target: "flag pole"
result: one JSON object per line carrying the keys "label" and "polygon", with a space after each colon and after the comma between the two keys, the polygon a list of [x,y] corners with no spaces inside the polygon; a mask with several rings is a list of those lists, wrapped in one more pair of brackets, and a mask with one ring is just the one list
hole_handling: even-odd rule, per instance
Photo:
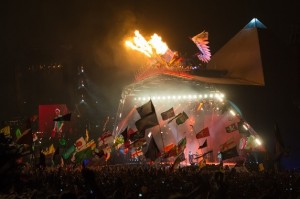
{"label": "flag pole", "polygon": [[164,154],[164,149],[165,147],[162,133],[163,133],[161,129],[160,124],[159,125],[159,129],[160,133],[163,146],[163,152]]}
{"label": "flag pole", "polygon": [[[195,129],[194,131],[194,126],[193,125],[189,125],[192,127],[193,132],[195,135],[196,137]],[[198,142],[198,143],[200,147],[200,143],[199,139],[196,138]]]}

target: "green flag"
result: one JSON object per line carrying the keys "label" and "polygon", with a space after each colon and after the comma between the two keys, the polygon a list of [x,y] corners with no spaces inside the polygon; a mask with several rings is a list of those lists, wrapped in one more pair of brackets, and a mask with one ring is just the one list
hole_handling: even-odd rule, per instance
{"label": "green flag", "polygon": [[184,111],[181,113],[180,114],[177,118],[176,121],[177,125],[183,124],[189,117],[187,115]]}
{"label": "green flag", "polygon": [[15,133],[17,140],[20,136],[21,138],[21,132],[19,128],[18,127]]}
{"label": "green flag", "polygon": [[75,154],[75,161],[78,163],[82,162],[84,160],[92,157],[93,156],[93,152],[91,148],[92,147],[89,147]]}
{"label": "green flag", "polygon": [[64,153],[62,154],[64,155],[62,155],[64,159],[68,159],[75,150],[77,148],[73,145]]}

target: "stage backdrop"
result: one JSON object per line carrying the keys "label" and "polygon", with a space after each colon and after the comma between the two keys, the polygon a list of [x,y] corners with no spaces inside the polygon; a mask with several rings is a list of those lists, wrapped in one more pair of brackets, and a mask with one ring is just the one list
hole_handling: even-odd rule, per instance
{"label": "stage backdrop", "polygon": [[[65,115],[65,114],[69,113],[66,105],[64,104],[52,104],[50,105],[39,105],[39,130],[41,133],[42,131],[44,135],[43,136],[49,137],[51,134],[52,130],[54,126],[54,122],[53,120],[55,117],[55,109],[57,108],[61,110],[61,115]],[[63,129],[64,132],[67,132],[69,128],[68,122],[65,122]]]}

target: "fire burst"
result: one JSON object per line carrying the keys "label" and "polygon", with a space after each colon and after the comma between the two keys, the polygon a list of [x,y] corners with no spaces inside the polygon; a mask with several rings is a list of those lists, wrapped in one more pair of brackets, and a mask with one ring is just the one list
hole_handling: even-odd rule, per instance
{"label": "fire burst", "polygon": [[134,50],[136,50],[143,53],[144,54],[149,57],[153,57],[156,55],[162,55],[166,53],[168,49],[168,47],[166,43],[162,41],[162,38],[156,34],[154,34],[152,35],[150,40],[148,41],[140,34],[138,30],[134,31],[135,35],[132,41],[127,40],[125,43],[126,45],[127,46]]}

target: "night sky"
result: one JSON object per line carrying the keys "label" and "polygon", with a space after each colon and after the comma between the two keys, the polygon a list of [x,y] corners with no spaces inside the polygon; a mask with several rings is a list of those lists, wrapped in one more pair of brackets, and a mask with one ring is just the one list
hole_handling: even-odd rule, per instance
{"label": "night sky", "polygon": [[[271,143],[275,122],[277,122],[287,146],[293,154],[300,153],[299,141],[300,130],[298,125],[300,120],[300,71],[299,66],[300,38],[299,1],[295,0],[279,1],[260,1],[256,0],[234,1],[204,1],[200,0],[172,1],[129,0],[109,1],[3,1],[0,10],[1,38],[1,58],[0,62],[1,70],[1,121],[20,116],[24,117],[37,112],[39,104],[66,103],[72,111],[79,98],[77,88],[79,77],[77,73],[80,66],[85,67],[88,92],[98,104],[97,109],[103,117],[116,112],[122,88],[133,81],[135,73],[142,64],[142,57],[123,47],[124,38],[137,29],[145,36],[149,36],[155,33],[159,34],[168,45],[171,50],[176,50],[187,56],[191,56],[197,52],[197,48],[189,38],[205,30],[209,32],[210,49],[213,54],[244,27],[252,18],[256,17],[267,26],[261,41],[265,80],[266,85],[262,87],[256,86],[218,86],[219,90],[224,91],[226,97],[235,103],[241,110],[244,117],[262,137]],[[64,65],[63,69],[51,70],[50,72],[35,70],[39,65],[59,65]]]}

